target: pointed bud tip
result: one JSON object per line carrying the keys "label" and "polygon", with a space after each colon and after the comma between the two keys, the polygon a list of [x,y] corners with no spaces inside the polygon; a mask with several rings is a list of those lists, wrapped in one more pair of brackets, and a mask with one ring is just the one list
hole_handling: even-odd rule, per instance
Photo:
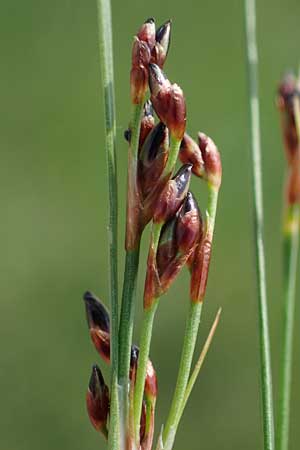
{"label": "pointed bud tip", "polygon": [[93,364],[92,368],[92,372],[90,378],[89,385],[89,389],[92,394],[95,397],[97,395],[99,386],[101,389],[105,384],[105,382],[101,371],[97,364]]}
{"label": "pointed bud tip", "polygon": [[85,304],[87,320],[89,327],[99,327],[102,331],[109,332],[110,330],[110,320],[108,311],[98,298],[90,291],[86,291],[83,297]]}
{"label": "pointed bud tip", "polygon": [[196,200],[192,193],[192,192],[189,191],[187,194],[183,204],[182,210],[183,214],[185,214],[193,210],[195,210],[199,211],[199,208]]}
{"label": "pointed bud tip", "polygon": [[149,23],[150,24],[154,24],[155,23],[155,19],[152,17],[149,18],[143,23],[148,24]]}

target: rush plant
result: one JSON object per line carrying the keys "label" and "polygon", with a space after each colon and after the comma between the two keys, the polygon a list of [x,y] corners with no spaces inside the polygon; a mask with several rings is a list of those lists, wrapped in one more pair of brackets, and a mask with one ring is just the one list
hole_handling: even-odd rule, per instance
{"label": "rush plant", "polygon": [[[107,165],[108,171],[110,215],[109,225],[110,265],[110,313],[99,299],[91,292],[86,292],[84,296],[87,320],[91,339],[102,360],[110,366],[111,382],[107,384],[98,365],[93,366],[87,393],[87,409],[92,425],[107,439],[109,450],[131,450],[172,449],[181,417],[210,345],[220,317],[219,311],[203,349],[193,371],[191,370],[207,283],[212,250],[218,195],[221,184],[222,170],[220,154],[213,140],[204,133],[199,133],[196,142],[186,132],[186,101],[182,90],[176,83],[172,83],[163,70],[169,50],[172,24],[170,19],[156,29],[155,20],[150,18],[140,27],[133,41],[130,77],[131,118],[128,130],[124,133],[128,146],[128,171],[125,245],[126,257],[120,313],[118,300],[117,229],[117,185],[115,137],[114,91],[110,5],[108,0],[99,0],[100,41],[103,93],[105,101]],[[158,442],[154,443],[156,401],[158,393],[158,375],[149,357],[153,326],[161,298],[168,290],[185,266],[190,271],[190,287],[186,325],[176,384],[168,416],[163,427],[158,427]],[[138,275],[140,244],[146,225],[151,227],[143,303],[144,308],[139,347],[132,342],[135,304],[143,299],[136,299],[136,286]],[[202,216],[197,200],[189,188],[192,176],[206,185],[208,195],[206,216]]]}

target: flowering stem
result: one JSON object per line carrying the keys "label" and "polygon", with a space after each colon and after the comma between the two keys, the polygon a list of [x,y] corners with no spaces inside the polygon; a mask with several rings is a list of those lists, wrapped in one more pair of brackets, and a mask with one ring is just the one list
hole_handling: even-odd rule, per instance
{"label": "flowering stem", "polygon": [[144,314],[142,323],[140,343],[140,348],[138,362],[138,366],[135,389],[134,402],[134,423],[135,437],[137,443],[139,439],[140,427],[140,422],[142,405],[145,381],[148,360],[149,356],[152,333],[154,319],[157,308],[158,307],[159,299],[153,299],[152,306],[144,311]]}
{"label": "flowering stem", "polygon": [[292,370],[293,336],[295,308],[295,294],[297,267],[299,232],[299,205],[291,205],[288,210],[286,217],[284,229],[284,250],[283,257],[284,279],[284,294],[283,317],[283,343],[281,361],[281,377],[280,384],[279,407],[278,425],[277,446],[278,450],[288,450],[289,432],[290,398]]}
{"label": "flowering stem", "polygon": [[99,28],[100,58],[102,77],[102,88],[104,93],[105,109],[105,132],[108,176],[109,194],[109,256],[110,278],[110,300],[111,322],[111,359],[112,363],[111,374],[111,393],[110,416],[109,450],[119,450],[119,415],[117,382],[118,362],[118,246],[117,242],[118,212],[117,183],[116,156],[116,128],[115,105],[113,64],[112,31],[111,11],[110,0],[97,0]]}
{"label": "flowering stem", "polygon": [[[295,296],[299,239],[299,227],[300,209],[298,204],[288,205],[285,217],[284,230],[283,228],[284,245],[283,249],[284,289],[283,320],[283,339],[281,361],[281,372],[279,392],[279,399],[277,445],[278,450],[288,450],[289,438],[290,397],[291,389],[293,352],[293,338],[295,307]],[[296,127],[299,143],[300,141],[300,104],[297,97],[294,102],[294,111]]]}
{"label": "flowering stem", "polygon": [[[191,301],[189,313],[187,319],[182,352],[176,386],[171,406],[164,430],[163,435],[163,441],[167,450],[172,448],[181,413],[180,412],[184,406],[186,391],[190,373],[192,361],[196,343],[200,322],[203,302],[195,302]],[[209,194],[207,216],[207,226],[206,233],[210,238],[211,242],[213,236],[215,221],[217,207],[218,193],[218,189],[208,183]]]}
{"label": "flowering stem", "polygon": [[256,269],[258,288],[258,304],[260,347],[261,373],[262,395],[263,417],[264,446],[265,450],[274,450],[274,423],[271,362],[269,330],[268,318],[264,247],[263,236],[263,206],[262,185],[261,162],[260,128],[259,109],[258,84],[258,59],[256,39],[256,21],[255,0],[245,0],[245,15],[248,74],[250,107],[252,154],[253,199],[254,211],[254,227],[256,246]]}
{"label": "flowering stem", "polygon": [[[126,257],[122,297],[119,332],[119,361],[118,380],[120,392],[121,433],[123,442],[126,442],[126,433],[128,417],[128,396],[129,376],[130,360],[132,340],[134,315],[134,309],[136,293],[136,287],[139,262],[140,240],[139,238],[135,248],[126,251]],[[133,179],[128,179],[128,183],[136,183],[137,175],[137,166],[138,150],[143,102],[133,106],[133,111],[131,125],[131,138],[130,145],[131,159],[133,170],[129,175]]]}

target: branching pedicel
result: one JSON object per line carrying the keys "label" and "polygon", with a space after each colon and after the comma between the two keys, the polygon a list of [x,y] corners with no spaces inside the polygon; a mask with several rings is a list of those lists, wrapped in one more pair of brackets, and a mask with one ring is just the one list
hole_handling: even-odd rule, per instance
{"label": "branching pedicel", "polygon": [[[154,19],[148,19],[139,30],[133,44],[130,80],[130,90],[133,109],[132,120],[124,136],[129,144],[126,239],[127,260],[120,321],[119,336],[119,365],[118,369],[120,389],[119,410],[109,405],[109,393],[98,365],[93,366],[87,397],[87,410],[93,426],[107,437],[111,431],[110,424],[118,422],[110,420],[113,415],[119,415],[121,424],[120,431],[120,449],[151,450],[153,446],[156,398],[158,393],[156,372],[149,358],[152,328],[160,297],[169,289],[183,267],[187,266],[191,273],[190,294],[190,308],[187,319],[181,360],[171,408],[163,431],[160,435],[156,449],[172,449],[180,418],[210,343],[219,318],[218,314],[207,342],[190,379],[190,373],[207,281],[212,246],[218,194],[221,183],[221,164],[220,155],[214,142],[202,132],[198,136],[198,143],[186,134],[186,106],[183,92],[177,84],[172,84],[162,70],[168,53],[171,33],[171,21],[168,21],[155,31]],[[134,313],[134,285],[130,286],[126,278],[130,270],[130,279],[136,280],[138,265],[139,244],[145,226],[152,221],[152,226],[144,293],[144,311],[139,348],[132,344],[132,324]],[[110,363],[110,319],[107,310],[93,294],[87,292],[84,297],[88,322],[91,338],[100,356],[106,363]],[[189,189],[192,174],[206,182],[208,189],[208,207],[205,221],[202,217],[196,199]],[[178,157],[183,164],[174,175]],[[155,124],[154,111],[160,120]],[[149,87],[150,99],[146,99]]]}

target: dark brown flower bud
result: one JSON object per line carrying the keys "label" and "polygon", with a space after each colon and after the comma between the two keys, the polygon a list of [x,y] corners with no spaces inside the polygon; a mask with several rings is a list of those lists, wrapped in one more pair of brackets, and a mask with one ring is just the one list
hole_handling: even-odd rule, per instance
{"label": "dark brown flower bud", "polygon": [[156,42],[152,51],[151,62],[157,64],[161,68],[163,68],[169,50],[171,33],[171,20],[169,20],[158,28],[156,32]]}
{"label": "dark brown flower bud", "polygon": [[286,155],[289,166],[296,165],[299,157],[299,140],[296,125],[294,107],[295,109],[295,99],[296,97],[300,98],[300,92],[294,75],[290,73],[283,78],[278,90],[278,97],[277,102],[278,108],[281,114],[281,121],[283,137]]}
{"label": "dark brown flower bud", "polygon": [[141,149],[148,135],[155,125],[155,122],[153,114],[153,109],[152,104],[150,100],[147,100],[144,106],[143,116],[141,122],[140,132],[139,145],[139,150]]}
{"label": "dark brown flower bud", "polygon": [[155,187],[164,169],[168,156],[168,131],[165,125],[160,121],[151,131],[148,135],[141,149],[139,156],[138,179],[144,197],[146,197]]}
{"label": "dark brown flower bud", "polygon": [[153,18],[148,18],[138,31],[137,36],[140,40],[146,42],[149,47],[150,50],[152,50],[155,44],[156,35],[155,32],[155,22]]}
{"label": "dark brown flower bud", "polygon": [[133,104],[139,104],[144,101],[144,99],[148,86],[148,66],[150,59],[150,50],[147,44],[135,37],[132,53],[132,66],[130,76],[130,80],[131,100]]}
{"label": "dark brown flower bud", "polygon": [[184,199],[188,191],[191,177],[191,173],[192,165],[188,164],[181,167],[178,171],[174,178],[169,181],[166,185],[163,191],[159,197],[156,204],[153,219],[156,224],[157,223],[167,222],[176,212],[180,206]]}
{"label": "dark brown flower bud", "polygon": [[191,249],[193,249],[197,241],[201,241],[203,233],[203,223],[201,214],[196,201],[194,197],[190,191],[186,197],[180,210],[177,221],[176,234],[176,242],[178,249],[182,254],[186,254],[191,252]]}
{"label": "dark brown flower bud", "polygon": [[110,356],[110,321],[108,312],[104,306],[96,296],[90,292],[86,292],[84,295],[84,299],[86,310],[86,314],[91,338],[98,352],[103,359],[107,362],[109,362]]}
{"label": "dark brown flower bud", "polygon": [[205,236],[199,245],[195,252],[194,259],[192,264],[191,273],[191,278],[190,297],[193,302],[203,302],[206,290],[211,254],[212,243],[209,236]]}
{"label": "dark brown flower bud", "polygon": [[149,85],[151,93],[151,100],[154,108],[161,121],[167,126],[171,134],[176,140],[181,141],[185,132],[186,122],[186,107],[184,95],[180,87],[176,84],[172,85],[158,65],[154,64],[149,64]]}
{"label": "dark brown flower bud", "polygon": [[93,365],[92,372],[90,379],[89,386],[87,393],[86,398],[87,411],[91,422],[94,427],[97,431],[101,431],[107,437],[107,430],[106,425],[109,412],[109,392],[108,388],[105,383],[101,371],[97,365]]}
{"label": "dark brown flower bud", "polygon": [[197,143],[186,133],[185,133],[181,143],[179,155],[180,161],[184,164],[192,164],[192,172],[197,176],[202,178],[205,177],[205,171],[204,164],[201,152],[199,147]]}
{"label": "dark brown flower bud", "polygon": [[199,133],[198,136],[199,147],[201,152],[204,163],[207,179],[209,183],[218,190],[221,184],[222,174],[222,166],[221,161],[220,154],[215,144],[212,139],[203,133]]}
{"label": "dark brown flower bud", "polygon": [[159,244],[157,251],[156,260],[158,275],[161,277],[170,263],[176,256],[178,250],[176,240],[176,233],[177,221],[179,212],[177,212],[175,216],[165,223],[160,234]]}

